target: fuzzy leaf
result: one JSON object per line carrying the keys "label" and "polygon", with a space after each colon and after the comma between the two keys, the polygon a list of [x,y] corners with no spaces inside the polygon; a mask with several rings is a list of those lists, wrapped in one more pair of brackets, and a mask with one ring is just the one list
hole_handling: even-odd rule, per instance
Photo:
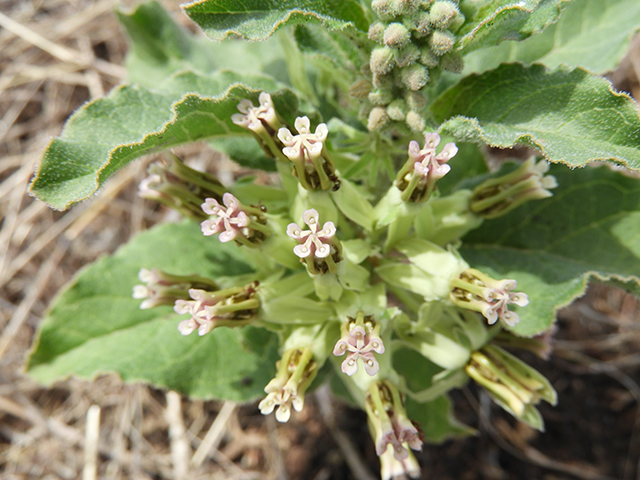
{"label": "fuzzy leaf", "polygon": [[370,22],[366,8],[357,0],[309,0],[301,1],[285,0],[281,1],[271,0],[247,0],[240,2],[233,0],[199,0],[183,6],[185,13],[202,28],[205,33],[214,40],[222,40],[231,35],[239,35],[248,40],[263,40],[269,37],[277,30],[286,25],[294,25],[302,23],[316,23],[331,30],[341,30],[351,26],[366,32]]}
{"label": "fuzzy leaf", "polygon": [[242,329],[219,328],[200,338],[195,334],[185,337],[178,332],[177,325],[185,316],[174,314],[169,306],[143,310],[139,309],[140,301],[132,298],[132,286],[141,283],[136,276],[141,267],[154,267],[176,274],[199,274],[211,278],[248,273],[250,268],[241,260],[239,248],[201,235],[197,224],[190,222],[178,224],[165,224],[143,233],[111,256],[104,258],[84,269],[56,299],[52,308],[40,327],[36,346],[29,360],[28,373],[38,381],[49,384],[72,375],[90,379],[104,372],[117,372],[126,382],[142,381],[158,386],[174,389],[196,397],[229,399],[237,401],[247,401],[259,396],[272,375],[277,354],[277,337],[263,330],[249,327]]}
{"label": "fuzzy leaf", "polygon": [[541,31],[550,24],[557,20],[564,0],[492,0],[483,4],[466,23],[458,33],[461,37],[458,43],[458,49],[467,52],[486,46],[496,45],[505,40],[522,40]]}
{"label": "fuzzy leaf", "polygon": [[45,151],[31,185],[31,192],[54,208],[63,209],[94,194],[110,175],[136,158],[148,153],[166,149],[181,144],[200,140],[232,136],[247,136],[247,131],[231,123],[231,115],[237,112],[236,106],[242,98],[251,99],[256,105],[259,91],[272,91],[274,103],[280,114],[288,119],[299,109],[295,95],[268,77],[256,75],[240,75],[226,71],[221,71],[207,77],[190,71],[177,74],[152,89],[136,85],[127,85],[114,89],[107,97],[87,103],[68,120],[60,137],[54,138]]}
{"label": "fuzzy leaf", "polygon": [[319,26],[304,24],[295,26],[294,35],[295,39],[298,46],[302,52],[313,57],[319,57],[331,63],[334,68],[336,67],[341,71],[340,75],[348,74],[350,79],[353,77],[353,73],[357,73],[360,65],[367,63],[368,59],[365,50],[359,47],[358,42],[349,36],[347,32],[341,32],[329,31]]}
{"label": "fuzzy leaf", "polygon": [[543,32],[521,42],[506,41],[499,45],[481,49],[471,53],[465,57],[465,73],[482,72],[496,68],[501,63],[520,61],[526,64],[541,63],[550,68],[554,68],[562,64],[573,67],[581,66],[595,73],[602,74],[615,68],[627,50],[633,34],[640,29],[640,3],[635,0],[572,0],[564,10],[558,22],[550,26]]}
{"label": "fuzzy leaf", "polygon": [[431,107],[438,121],[445,121],[440,130],[461,140],[487,143],[493,146],[504,148],[520,143],[539,148],[548,161],[565,163],[571,166],[581,166],[596,160],[608,160],[640,170],[640,120],[635,102],[626,95],[613,91],[609,82],[580,69],[571,70],[562,67],[550,72],[540,65],[528,67],[514,64],[501,66],[495,70],[466,78],[445,92]]}
{"label": "fuzzy leaf", "polygon": [[486,272],[495,278],[515,278],[518,282],[517,290],[529,294],[530,305],[516,309],[522,320],[512,330],[519,335],[532,336],[547,329],[554,323],[556,311],[584,293],[589,279],[611,280],[640,295],[640,180],[612,171],[606,167],[581,169],[572,171],[562,166],[554,166],[550,171],[557,179],[560,186],[553,190],[554,196],[543,201],[531,202],[498,219],[485,221],[482,226],[465,237],[461,254],[472,266]]}

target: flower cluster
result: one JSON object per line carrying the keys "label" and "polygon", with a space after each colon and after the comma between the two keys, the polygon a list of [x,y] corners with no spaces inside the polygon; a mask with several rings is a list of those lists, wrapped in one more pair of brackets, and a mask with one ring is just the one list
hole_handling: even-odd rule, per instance
{"label": "flower cluster", "polygon": [[401,462],[409,457],[408,447],[414,450],[422,450],[422,442],[417,429],[408,418],[398,388],[391,382],[386,380],[379,382],[374,382],[369,389],[365,405],[370,430],[375,442],[377,454],[381,457],[388,449],[392,449],[394,458]]}
{"label": "flower cluster", "polygon": [[363,311],[359,311],[355,318],[348,317],[341,325],[341,331],[342,335],[334,347],[333,354],[337,356],[348,355],[341,365],[342,372],[350,376],[357,372],[358,366],[358,358],[363,361],[365,370],[367,374],[373,376],[379,371],[379,364],[375,357],[374,353],[383,354],[385,350],[384,345],[380,336],[380,324],[374,321],[373,316],[365,316]]}
{"label": "flower cluster", "polygon": [[178,300],[184,300],[189,298],[189,289],[218,289],[217,284],[212,280],[196,275],[180,276],[182,275],[172,275],[154,268],[150,269],[143,268],[139,272],[138,278],[146,285],[135,285],[133,291],[133,298],[142,300],[140,307],[142,309],[147,309],[162,305],[172,305]]}
{"label": "flower cluster", "polygon": [[520,322],[518,314],[508,310],[508,305],[513,304],[523,307],[529,304],[528,296],[520,292],[511,292],[517,287],[517,282],[512,279],[496,280],[475,269],[467,269],[461,273],[459,277],[452,281],[450,298],[453,303],[462,308],[480,312],[487,320],[490,325],[495,323],[499,319],[511,327]]}
{"label": "flower cluster", "polygon": [[315,275],[327,273],[335,273],[337,270],[337,264],[342,260],[341,253],[342,250],[339,241],[335,238],[336,230],[334,223],[330,221],[324,223],[322,229],[319,229],[319,213],[314,209],[309,209],[303,213],[303,220],[310,230],[304,230],[296,223],[290,223],[287,228],[286,234],[301,244],[293,248],[293,252],[305,263],[310,274]]}
{"label": "flower cluster", "polygon": [[217,178],[205,172],[201,172],[193,169],[184,164],[179,158],[171,154],[166,154],[166,161],[152,163],[148,169],[149,176],[142,181],[139,186],[139,195],[143,198],[159,202],[177,211],[181,214],[199,221],[206,217],[199,206],[207,198],[221,199],[224,192],[224,188]]}
{"label": "flower cluster", "polygon": [[255,282],[245,287],[234,287],[226,289],[210,291],[198,289],[189,289],[190,300],[176,299],[174,309],[177,314],[189,314],[190,318],[179,323],[178,329],[182,335],[188,335],[197,330],[200,336],[207,334],[215,328],[224,326],[229,327],[243,326],[252,322],[260,305],[260,301],[255,295],[258,284]]}
{"label": "flower cluster", "polygon": [[436,155],[436,148],[440,142],[440,136],[436,133],[426,133],[425,138],[425,144],[422,150],[416,141],[411,141],[408,150],[408,160],[399,172],[396,178],[396,185],[402,192],[402,200],[413,202],[422,202],[428,200],[435,189],[437,181],[452,169],[447,162],[456,155],[458,149],[455,143],[447,143],[440,153]]}
{"label": "flower cluster", "polygon": [[293,135],[289,129],[284,127],[279,129],[278,137],[284,146],[282,153],[294,164],[294,172],[303,187],[308,190],[327,190],[339,185],[335,172],[335,166],[324,146],[329,131],[325,123],[317,125],[315,133],[311,133],[310,122],[307,116],[296,118],[294,125],[298,135]]}
{"label": "flower cluster", "polygon": [[505,214],[528,201],[547,198],[553,195],[549,190],[554,188],[558,185],[554,176],[544,174],[550,169],[547,161],[541,160],[536,163],[535,159],[531,157],[515,170],[505,175],[487,180],[474,188],[470,201],[470,210],[476,214],[485,218],[495,218]]}
{"label": "flower cluster", "polygon": [[266,223],[266,218],[262,209],[244,206],[230,193],[224,193],[223,200],[224,207],[216,200],[208,197],[201,207],[203,211],[212,218],[201,223],[202,233],[207,236],[218,234],[221,242],[228,242],[234,240],[240,244],[255,248],[270,233]]}
{"label": "flower cluster", "polygon": [[369,110],[368,119],[368,128],[373,131],[387,126],[391,121],[404,122],[414,131],[423,132],[426,123],[422,112],[427,100],[422,91],[432,77],[437,77],[442,69],[460,73],[463,67],[462,57],[452,51],[456,41],[455,31],[465,22],[456,2],[445,0],[420,2],[412,0],[374,0],[371,5],[380,18],[369,27],[369,38],[379,45],[371,53],[369,64],[371,83],[367,88],[361,80],[352,87],[352,95],[368,100],[364,108]]}
{"label": "flower cluster", "polygon": [[277,406],[276,419],[280,422],[287,422],[290,418],[292,406],[296,411],[301,411],[304,405],[304,394],[307,389],[317,374],[318,366],[313,357],[312,351],[308,348],[303,349],[291,349],[286,351],[277,365],[278,370],[275,378],[270,381],[264,389],[268,396],[259,403],[259,408],[262,414],[269,415]]}

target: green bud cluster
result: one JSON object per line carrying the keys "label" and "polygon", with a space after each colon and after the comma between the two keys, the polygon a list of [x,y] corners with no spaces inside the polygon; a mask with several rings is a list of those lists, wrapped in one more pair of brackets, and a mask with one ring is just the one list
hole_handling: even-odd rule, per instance
{"label": "green bud cluster", "polygon": [[366,96],[368,108],[363,108],[363,113],[368,114],[368,130],[379,130],[395,122],[403,122],[414,131],[421,132],[425,130],[426,123],[422,110],[427,100],[423,91],[425,86],[444,69],[459,73],[463,67],[462,58],[453,51],[456,40],[455,32],[465,20],[459,9],[457,0],[374,0],[371,5],[379,18],[369,28],[369,38],[380,45],[371,52],[369,67],[371,83],[356,82],[352,88],[352,95],[363,100]]}

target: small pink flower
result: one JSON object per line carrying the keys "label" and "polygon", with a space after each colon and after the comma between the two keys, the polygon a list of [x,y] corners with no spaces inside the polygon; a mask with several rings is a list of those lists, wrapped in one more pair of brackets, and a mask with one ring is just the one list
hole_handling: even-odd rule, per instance
{"label": "small pink flower", "polygon": [[232,194],[227,192],[223,196],[223,202],[225,207],[221,206],[215,199],[207,198],[205,203],[201,204],[204,212],[217,218],[203,221],[201,224],[202,231],[204,235],[209,236],[220,232],[220,242],[228,242],[240,235],[243,235],[243,229],[248,227],[250,221],[248,216],[240,208],[236,199]]}
{"label": "small pink flower", "polygon": [[508,326],[514,326],[518,323],[520,319],[518,314],[508,310],[508,304],[514,304],[523,307],[529,304],[528,296],[524,293],[520,292],[510,292],[517,287],[517,281],[509,279],[506,279],[495,282],[484,297],[488,303],[482,314],[486,317],[489,324],[495,324],[498,318],[505,322]]}
{"label": "small pink flower", "polygon": [[342,362],[342,372],[350,376],[356,373],[358,366],[357,362],[359,358],[364,362],[365,370],[368,375],[373,376],[379,371],[379,365],[373,352],[380,354],[384,353],[385,349],[382,340],[374,329],[370,329],[368,333],[365,327],[358,325],[353,325],[348,333],[338,340],[332,353],[337,356],[341,356],[348,352],[346,359]]}
{"label": "small pink flower", "polygon": [[278,132],[278,137],[285,146],[283,153],[291,160],[295,161],[307,158],[310,160],[318,158],[321,154],[328,134],[328,129],[326,124],[322,123],[317,126],[315,134],[311,133],[310,128],[310,122],[307,116],[296,118],[294,125],[299,134],[294,136],[288,128],[280,128]]}
{"label": "small pink flower", "polygon": [[192,300],[176,300],[174,307],[174,311],[179,314],[190,314],[191,318],[183,321],[178,325],[178,329],[182,335],[189,335],[197,329],[200,336],[210,332],[215,326],[215,317],[211,308],[220,300],[214,298],[210,293],[203,290],[195,289],[188,289]]}
{"label": "small pink flower", "polygon": [[257,133],[261,132],[265,130],[265,124],[274,129],[279,125],[271,97],[268,93],[262,92],[259,97],[259,106],[255,107],[251,101],[246,99],[241,100],[237,107],[241,113],[232,115],[231,118],[233,123],[240,126],[248,129]]}
{"label": "small pink flower", "polygon": [[326,222],[321,230],[318,230],[319,226],[319,214],[314,208],[303,212],[303,219],[309,228],[309,230],[303,230],[298,224],[294,223],[289,224],[286,232],[288,236],[298,241],[301,245],[296,246],[293,250],[296,255],[301,258],[314,257],[321,258],[325,258],[329,256],[331,252],[332,237],[334,237],[336,230],[334,223],[330,221]]}
{"label": "small pink flower", "polygon": [[440,136],[436,133],[429,133],[425,135],[425,147],[421,150],[418,143],[415,140],[410,142],[408,150],[409,157],[414,163],[414,171],[421,176],[428,177],[433,180],[437,180],[441,178],[449,172],[451,167],[446,163],[457,154],[458,149],[454,143],[447,143],[440,154],[436,155],[436,148],[440,142]]}

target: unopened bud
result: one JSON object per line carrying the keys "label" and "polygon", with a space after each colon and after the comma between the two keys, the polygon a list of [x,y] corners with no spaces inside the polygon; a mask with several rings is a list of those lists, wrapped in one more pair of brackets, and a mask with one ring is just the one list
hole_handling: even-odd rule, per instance
{"label": "unopened bud", "polygon": [[371,55],[369,64],[372,73],[374,77],[384,75],[390,72],[394,66],[394,51],[387,47],[381,47],[373,50]]}
{"label": "unopened bud", "polygon": [[426,85],[429,80],[429,76],[427,68],[420,64],[415,64],[401,69],[401,79],[403,84],[409,89],[416,92]]}
{"label": "unopened bud", "polygon": [[393,100],[393,96],[390,90],[379,89],[375,89],[369,93],[368,98],[371,103],[375,105],[382,106],[389,104]]}
{"label": "unopened bud", "polygon": [[464,66],[464,61],[461,55],[457,53],[451,53],[442,57],[440,61],[440,65],[443,69],[458,74],[463,72]]}
{"label": "unopened bud", "polygon": [[413,131],[418,132],[424,132],[426,125],[426,120],[418,113],[414,111],[410,111],[406,116],[406,123]]}
{"label": "unopened bud", "polygon": [[385,19],[392,18],[395,14],[395,10],[394,6],[395,0],[372,0],[372,8],[380,18]]}
{"label": "unopened bud", "polygon": [[434,28],[443,30],[448,28],[452,21],[459,13],[458,7],[453,2],[444,0],[446,1],[438,1],[433,4],[429,12],[430,22]]}
{"label": "unopened bud", "polygon": [[372,85],[370,81],[363,79],[361,79],[352,84],[350,88],[349,93],[352,97],[360,99],[366,99],[372,88]]}
{"label": "unopened bud", "polygon": [[429,43],[432,51],[435,55],[440,56],[444,55],[452,49],[454,45],[455,41],[454,35],[447,31],[439,30],[435,30],[430,38]]}
{"label": "unopened bud", "polygon": [[393,73],[388,73],[383,75],[373,75],[373,83],[374,87],[382,89],[392,89],[395,83]]}
{"label": "unopened bud", "polygon": [[410,32],[404,25],[400,23],[394,22],[387,27],[384,32],[384,43],[389,47],[399,49],[405,47],[410,41]]}
{"label": "unopened bud", "polygon": [[390,119],[396,121],[401,121],[405,120],[407,108],[406,102],[401,99],[396,99],[387,106],[387,113]]}
{"label": "unopened bud", "polygon": [[431,26],[430,21],[429,13],[425,11],[419,13],[413,17],[413,27],[419,38],[428,35],[432,30]]}
{"label": "unopened bud", "polygon": [[439,60],[437,56],[433,53],[429,47],[422,47],[420,55],[419,62],[429,68],[433,68],[439,65]]}
{"label": "unopened bud", "polygon": [[395,60],[398,67],[402,68],[413,64],[417,61],[420,56],[420,50],[416,45],[410,44],[402,49],[395,51]]}
{"label": "unopened bud", "polygon": [[409,16],[416,12],[420,7],[420,0],[395,0],[394,6],[394,10],[396,13],[396,15]]}
{"label": "unopened bud", "polygon": [[376,21],[371,24],[368,31],[368,35],[369,39],[378,43],[383,43],[384,39],[384,34],[385,26],[381,21]]}
{"label": "unopened bud", "polygon": [[420,111],[426,106],[427,100],[426,96],[421,92],[414,91],[408,92],[405,96],[405,100],[407,105],[410,110]]}
{"label": "unopened bud", "polygon": [[369,114],[368,123],[367,128],[371,131],[379,130],[380,129],[387,125],[390,119],[385,108],[383,107],[374,107]]}

